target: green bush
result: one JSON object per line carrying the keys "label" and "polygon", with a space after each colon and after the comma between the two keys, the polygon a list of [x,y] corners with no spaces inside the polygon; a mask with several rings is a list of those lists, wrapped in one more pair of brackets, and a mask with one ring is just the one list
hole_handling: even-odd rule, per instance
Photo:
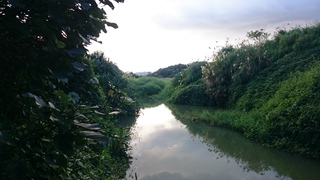
{"label": "green bush", "polygon": [[172,86],[174,90],[171,95],[170,100],[171,103],[178,104],[190,105],[205,106],[212,105],[211,101],[209,97],[206,92],[206,87],[205,89],[204,83],[202,79],[202,67],[207,63],[203,61],[199,61],[201,62],[195,62],[188,65],[188,68],[183,71],[172,79]]}
{"label": "green bush", "polygon": [[[265,120],[262,124],[268,128],[268,132],[273,138],[270,144],[297,152],[307,154],[313,156],[319,156],[320,148],[319,142],[320,140],[320,134],[319,130],[320,124],[320,103],[319,105],[320,97],[319,90],[320,78],[320,65],[318,62],[315,67],[307,71],[292,73],[287,80],[285,80],[270,99],[259,110],[265,114]],[[293,143],[294,149],[292,146]]]}
{"label": "green bush", "polygon": [[127,78],[129,87],[131,88],[133,92],[136,96],[141,98],[142,97],[153,96],[158,94],[164,89],[165,85],[164,79],[157,78],[144,76],[145,77],[133,78]]}
{"label": "green bush", "polygon": [[175,91],[172,96],[170,100],[171,103],[177,104],[188,105],[205,106],[210,105],[210,101],[208,101],[209,98],[203,85],[191,85],[190,86],[186,86],[186,87]]}

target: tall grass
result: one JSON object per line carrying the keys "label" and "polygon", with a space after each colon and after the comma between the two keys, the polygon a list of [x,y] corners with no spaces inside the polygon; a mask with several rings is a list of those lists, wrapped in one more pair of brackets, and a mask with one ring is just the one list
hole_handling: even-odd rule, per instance
{"label": "tall grass", "polygon": [[218,107],[232,107],[245,91],[246,84],[250,82],[254,77],[272,64],[275,63],[289,55],[295,56],[306,51],[320,46],[320,24],[304,28],[298,27],[290,30],[278,29],[275,34],[271,37],[264,30],[248,32],[248,39],[243,41],[236,45],[227,44],[217,53],[213,57],[211,62],[204,66],[202,70],[208,93],[215,102]]}

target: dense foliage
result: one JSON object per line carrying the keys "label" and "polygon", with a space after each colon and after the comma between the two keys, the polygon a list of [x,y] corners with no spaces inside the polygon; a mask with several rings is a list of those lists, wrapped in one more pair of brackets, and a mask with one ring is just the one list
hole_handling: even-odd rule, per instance
{"label": "dense foliage", "polygon": [[176,64],[178,65],[173,65],[165,68],[161,68],[158,70],[152,73],[148,74],[148,76],[156,77],[161,78],[171,78],[175,76],[175,75],[180,73],[182,71],[187,68],[187,65],[181,64]]}
{"label": "dense foliage", "polygon": [[135,96],[141,98],[150,97],[158,94],[164,89],[165,85],[164,79],[163,79],[152,77],[142,76],[144,77],[132,78],[127,78],[129,87],[131,88],[134,93]]}
{"label": "dense foliage", "polygon": [[[75,0],[65,0],[49,1],[5,0],[0,2],[0,44],[1,52],[0,59],[1,63],[0,70],[0,167],[0,179],[116,179],[123,178],[130,160],[126,152],[128,148],[127,140],[128,136],[126,130],[118,128],[114,125],[117,112],[128,112],[133,113],[134,106],[128,97],[122,86],[111,79],[118,79],[120,74],[105,75],[113,64],[106,65],[102,73],[94,68],[95,56],[89,58],[85,56],[86,52],[85,45],[89,44],[91,39],[95,41],[101,31],[106,32],[106,26],[117,27],[116,24],[106,21],[106,13],[96,1],[92,0],[79,1]],[[107,0],[100,1],[100,3],[107,5],[113,9],[113,4]],[[116,0],[116,2],[124,2],[121,0]],[[101,78],[101,83],[97,78]]]}
{"label": "dense foliage", "polygon": [[319,73],[320,47],[320,24],[312,26],[303,28],[299,27],[289,30],[278,30],[276,34],[269,40],[269,34],[262,31],[253,31],[248,33],[248,37],[254,40],[252,44],[245,40],[237,46],[228,45],[220,50],[207,66],[203,68],[203,72],[207,90],[213,101],[217,107],[229,108],[229,111],[216,111],[214,117],[208,115],[207,119],[211,124],[215,124],[227,126],[243,131],[246,135],[267,145],[310,156],[320,158],[320,133],[319,129],[320,119]]}
{"label": "dense foliage", "polygon": [[174,87],[174,91],[172,93],[170,100],[171,103],[178,104],[192,105],[203,106],[210,105],[211,103],[209,96],[206,93],[206,91],[204,83],[202,79],[202,73],[201,68],[207,63],[204,61],[200,62],[196,62],[189,64],[188,68],[183,71],[175,76],[172,81],[172,86]]}
{"label": "dense foliage", "polygon": [[127,80],[124,76],[124,73],[119,69],[117,65],[113,63],[110,59],[106,58],[103,53],[99,52],[95,52],[89,55],[91,61],[93,65],[93,70],[101,87],[109,106],[115,108],[108,111],[119,111],[120,115],[125,116],[129,115],[133,116],[137,113],[138,105],[134,98],[135,98],[131,88],[130,88]]}

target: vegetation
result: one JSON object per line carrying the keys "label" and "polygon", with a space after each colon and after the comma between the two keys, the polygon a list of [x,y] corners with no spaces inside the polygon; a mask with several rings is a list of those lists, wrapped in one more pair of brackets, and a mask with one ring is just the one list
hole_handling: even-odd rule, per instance
{"label": "vegetation", "polygon": [[175,75],[180,73],[182,71],[187,68],[187,65],[182,64],[179,64],[171,66],[165,68],[161,68],[158,70],[152,73],[148,74],[148,76],[156,77],[161,78],[171,78],[175,76]]}
{"label": "vegetation", "polygon": [[132,78],[127,78],[128,82],[130,87],[134,93],[135,96],[140,98],[151,97],[158,94],[164,89],[165,85],[164,79],[159,79],[159,78],[143,76],[144,77]]}
{"label": "vegetation", "polygon": [[[0,93],[0,179],[119,179],[123,178],[130,162],[130,157],[126,152],[128,148],[128,131],[115,125],[116,120],[120,117],[115,114],[130,115],[136,115],[137,106],[131,98],[120,72],[115,65],[97,53],[87,56],[85,46],[90,43],[90,40],[97,41],[100,31],[106,32],[106,26],[117,27],[117,25],[106,20],[106,13],[94,0],[80,1],[73,0],[63,1],[0,1],[0,36],[1,40]],[[99,2],[114,9],[112,2],[103,0]],[[115,2],[124,2],[119,0]]]}
{"label": "vegetation", "polygon": [[270,40],[268,34],[263,31],[255,31],[248,33],[248,37],[254,40],[254,44],[248,41],[244,41],[237,46],[227,45],[223,48],[214,56],[213,61],[209,63],[203,68],[203,72],[208,94],[211,96],[213,102],[217,107],[230,109],[226,111],[216,111],[213,116],[206,118],[212,124],[227,126],[244,132],[247,136],[270,146],[305,155],[319,158],[320,142],[319,119],[320,114],[319,79],[319,73],[320,23],[314,26],[302,28],[298,27],[289,31],[283,30],[279,30]]}
{"label": "vegetation", "polygon": [[200,62],[195,62],[190,64],[187,69],[186,69],[179,74],[174,77],[172,81],[172,86],[174,87],[174,91],[172,93],[170,100],[171,103],[177,104],[192,105],[203,106],[210,105],[212,101],[209,101],[209,97],[206,93],[206,91],[204,83],[202,79],[202,74],[201,67],[205,65],[207,63],[204,61]]}

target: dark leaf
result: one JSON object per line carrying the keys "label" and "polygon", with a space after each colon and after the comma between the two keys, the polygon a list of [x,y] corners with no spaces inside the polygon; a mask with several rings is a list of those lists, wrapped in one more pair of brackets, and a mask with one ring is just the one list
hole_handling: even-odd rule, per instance
{"label": "dark leaf", "polygon": [[56,108],[54,104],[50,102],[48,102],[48,106],[53,109],[59,111],[60,111],[60,110]]}
{"label": "dark leaf", "polygon": [[30,98],[34,98],[34,94],[27,92],[29,93],[25,93],[21,94],[23,97]]}
{"label": "dark leaf", "polygon": [[13,145],[10,141],[10,137],[6,132],[0,131],[0,142],[3,143],[4,143],[8,145],[13,146]]}
{"label": "dark leaf", "polygon": [[78,33],[79,36],[82,40],[84,45],[90,45],[91,44],[90,41],[85,38],[80,34]]}
{"label": "dark leaf", "polygon": [[91,8],[91,4],[89,3],[81,3],[81,6],[83,10],[87,10]]}
{"label": "dark leaf", "polygon": [[59,82],[68,83],[68,79],[65,73],[61,71],[55,71],[57,72],[53,72],[52,75],[52,76],[58,80]]}
{"label": "dark leaf", "polygon": [[74,62],[73,61],[72,66],[79,71],[84,71],[85,70],[85,66],[82,64],[78,62]]}
{"label": "dark leaf", "polygon": [[64,42],[60,41],[58,41],[56,42],[56,46],[58,49],[62,49],[66,47],[64,46],[66,46]]}
{"label": "dark leaf", "polygon": [[75,58],[79,56],[85,55],[86,53],[86,51],[82,48],[73,48],[75,49],[70,49],[66,51],[69,56],[73,58]]}
{"label": "dark leaf", "polygon": [[34,98],[35,100],[35,102],[38,106],[43,107],[47,107],[48,105],[42,98],[33,94],[28,92],[29,93],[23,93],[22,96],[28,98]]}
{"label": "dark leaf", "polygon": [[89,83],[95,84],[99,84],[99,80],[95,77],[93,77],[93,78],[89,80]]}
{"label": "dark leaf", "polygon": [[96,110],[94,110],[94,114],[95,113],[99,115],[105,115],[105,114],[100,112]]}
{"label": "dark leaf", "polygon": [[97,123],[93,124],[85,123],[76,123],[75,125],[82,127],[86,129],[92,130],[95,131],[101,131],[102,130],[99,124]]}
{"label": "dark leaf", "polygon": [[[77,114],[76,112],[76,116],[78,120],[79,118],[82,119],[88,120],[88,118],[84,115],[78,112]],[[80,122],[75,122],[78,123]]]}
{"label": "dark leaf", "polygon": [[52,116],[50,116],[49,119],[55,122],[59,122],[59,119]]}
{"label": "dark leaf", "polygon": [[100,133],[91,131],[81,131],[81,132],[86,138],[97,141],[103,143],[107,143],[109,142],[109,138]]}
{"label": "dark leaf", "polygon": [[34,94],[35,101],[38,106],[43,107],[47,107],[48,105],[42,98],[35,95]]}
{"label": "dark leaf", "polygon": [[94,109],[99,109],[101,107],[97,106],[92,106],[89,108]]}
{"label": "dark leaf", "polygon": [[70,96],[73,102],[74,103],[75,103],[79,102],[80,96],[79,97],[78,93],[74,92],[69,92],[68,96],[69,94],[69,98]]}
{"label": "dark leaf", "polygon": [[119,26],[115,23],[110,22],[106,22],[107,26],[113,27],[113,28],[117,29],[118,27]]}
{"label": "dark leaf", "polygon": [[100,2],[107,5],[112,9],[114,9],[114,5],[108,0],[100,0]]}

